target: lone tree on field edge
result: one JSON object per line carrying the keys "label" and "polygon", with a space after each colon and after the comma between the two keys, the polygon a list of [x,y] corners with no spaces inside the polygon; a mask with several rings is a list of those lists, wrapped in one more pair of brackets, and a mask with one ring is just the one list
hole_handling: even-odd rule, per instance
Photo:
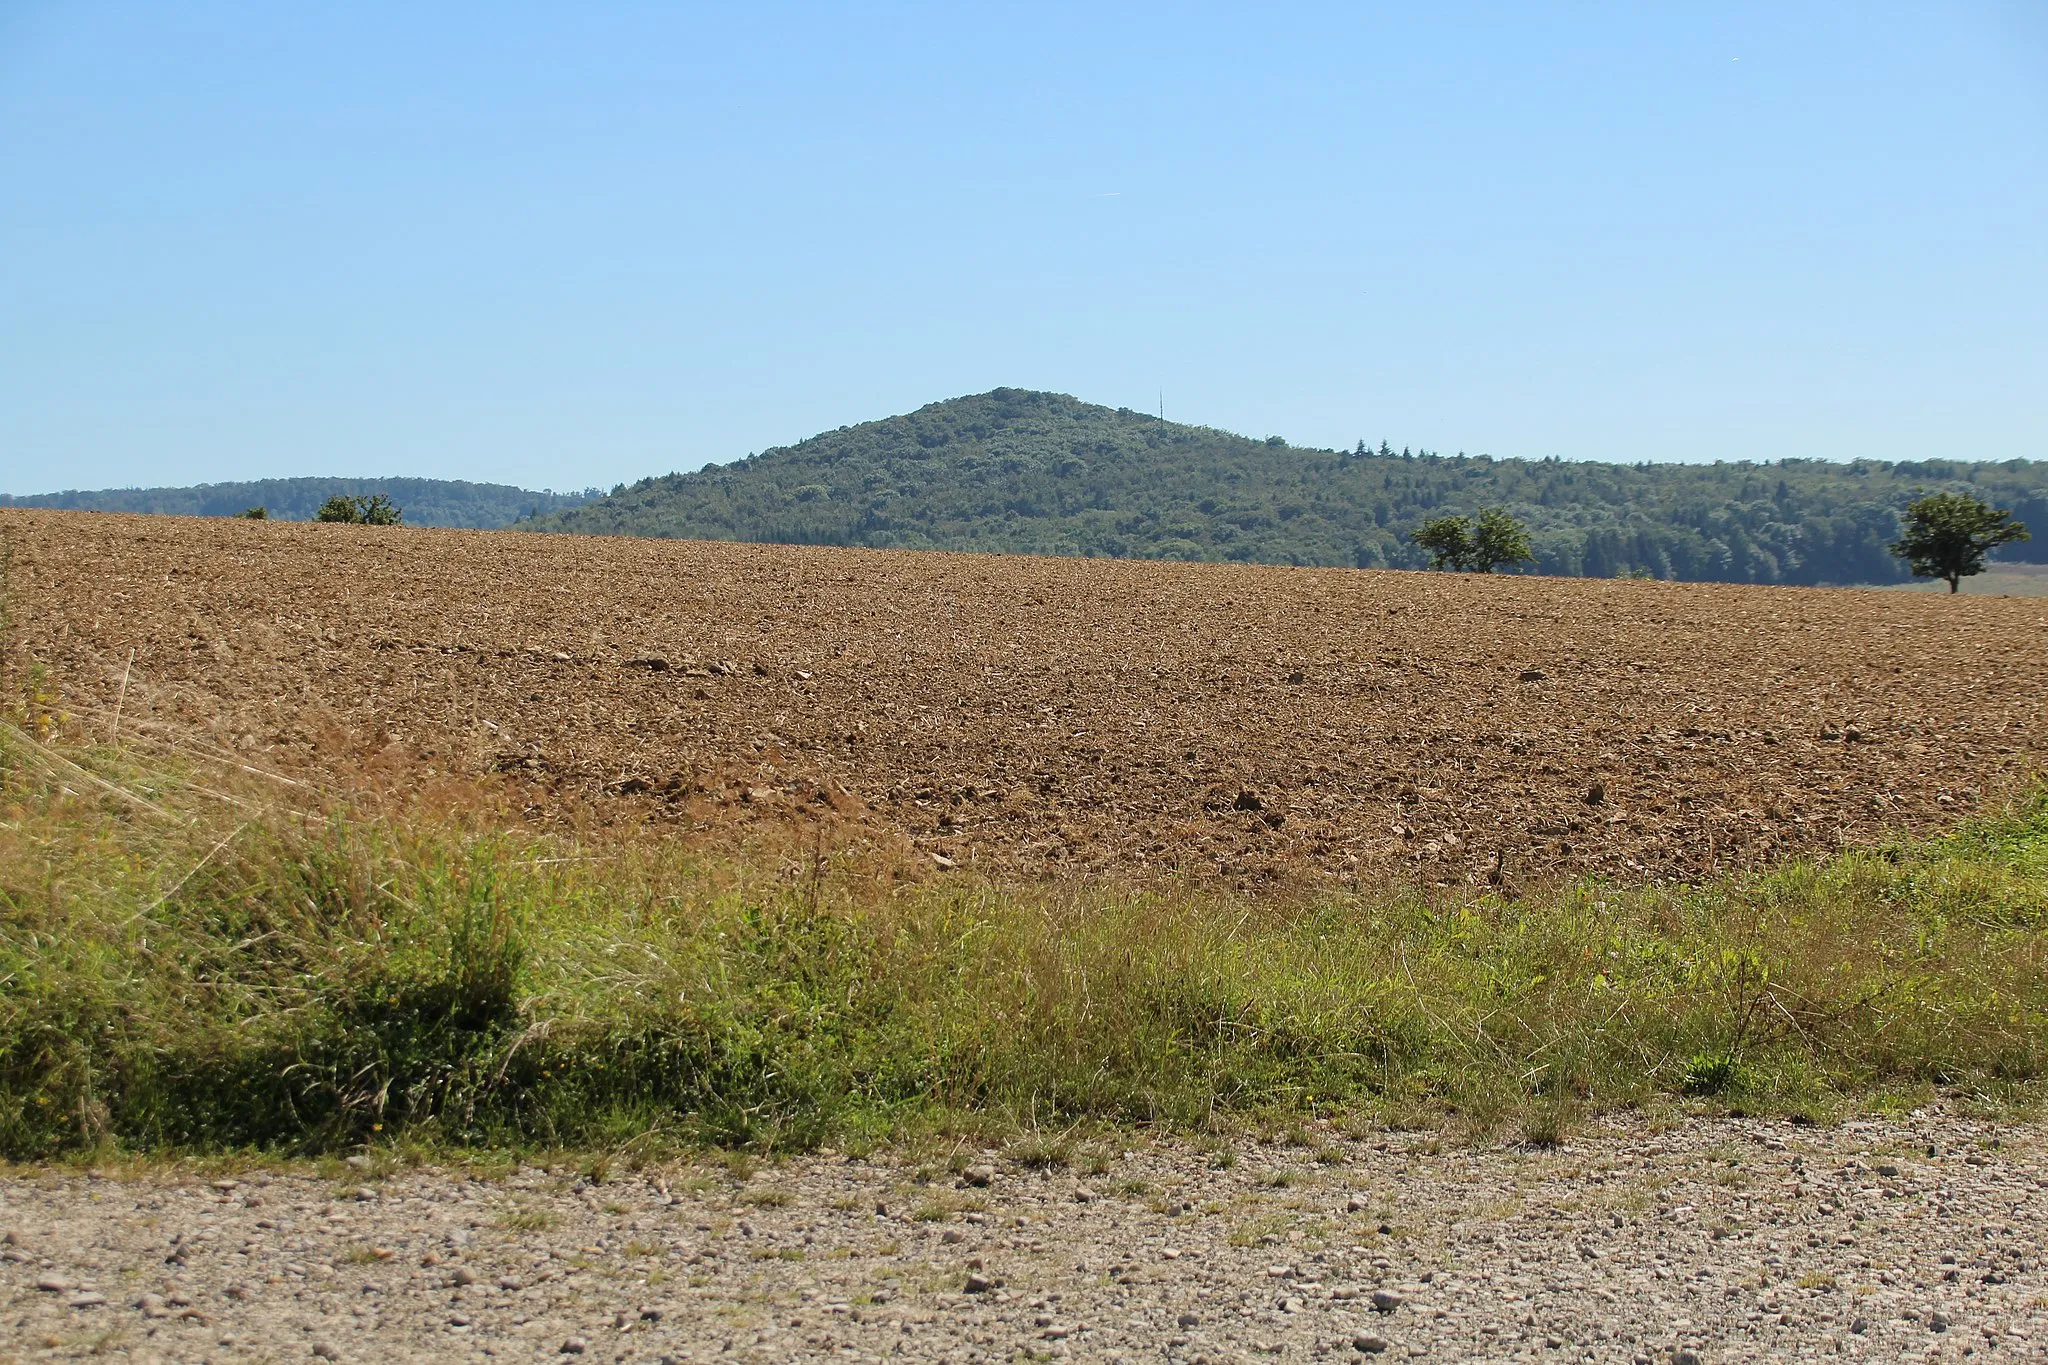
{"label": "lone tree on field edge", "polygon": [[1461,570],[1465,568],[1471,551],[1470,527],[1467,518],[1460,516],[1446,516],[1429,520],[1411,534],[1412,541],[1432,555],[1432,568]]}
{"label": "lone tree on field edge", "polygon": [[1411,534],[1411,540],[1432,555],[1432,568],[1490,573],[1496,567],[1530,561],[1534,558],[1526,526],[1500,508],[1482,510],[1475,526],[1467,517],[1453,515],[1431,519]]}
{"label": "lone tree on field edge", "polygon": [[315,513],[315,521],[367,525],[396,525],[401,523],[402,511],[385,494],[379,493],[364,497],[337,495],[327,500]]}
{"label": "lone tree on field edge", "polygon": [[1961,578],[1982,573],[1987,554],[1999,545],[2031,539],[2025,526],[2012,519],[2005,508],[1993,508],[1969,494],[1941,493],[1921,497],[1907,506],[1901,539],[1890,547],[1892,554],[1906,560],[1914,576],[1946,579],[1952,594],[1958,591]]}
{"label": "lone tree on field edge", "polygon": [[1495,567],[1533,561],[1534,557],[1527,529],[1522,523],[1502,510],[1497,508],[1482,510],[1472,540],[1470,560],[1473,568],[1482,573],[1490,573]]}

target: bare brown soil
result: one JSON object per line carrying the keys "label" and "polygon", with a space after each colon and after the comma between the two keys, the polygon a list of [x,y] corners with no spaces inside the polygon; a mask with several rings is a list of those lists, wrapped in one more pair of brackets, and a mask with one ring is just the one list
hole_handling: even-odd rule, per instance
{"label": "bare brown soil", "polygon": [[10,687],[38,664],[84,730],[160,735],[186,737],[270,767],[403,792],[440,781],[491,779],[533,819],[643,822],[706,834],[758,827],[864,835],[1001,875],[1083,870],[1141,876],[1172,870],[1251,883],[1314,874],[1481,884],[1591,871],[1618,880],[1688,877],[1952,821],[1998,786],[2039,770],[2048,744],[2048,615],[2039,601],[1828,590],[971,556],[10,511],[0,517],[13,549]]}

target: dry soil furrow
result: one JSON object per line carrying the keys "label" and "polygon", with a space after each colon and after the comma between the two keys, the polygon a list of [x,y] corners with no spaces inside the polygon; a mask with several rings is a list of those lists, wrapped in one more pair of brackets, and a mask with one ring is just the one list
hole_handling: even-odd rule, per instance
{"label": "dry soil furrow", "polygon": [[1621,881],[1697,875],[1936,824],[1971,808],[1989,787],[2039,769],[2048,738],[2048,620],[2040,601],[1847,591],[924,554],[7,511],[19,667],[40,666],[86,725],[109,726],[119,697],[128,728],[192,736],[268,763],[396,788],[489,776],[536,818],[595,816],[707,831],[762,824],[847,826],[997,872],[1178,870],[1251,881],[1304,873],[1467,882],[1595,872]]}

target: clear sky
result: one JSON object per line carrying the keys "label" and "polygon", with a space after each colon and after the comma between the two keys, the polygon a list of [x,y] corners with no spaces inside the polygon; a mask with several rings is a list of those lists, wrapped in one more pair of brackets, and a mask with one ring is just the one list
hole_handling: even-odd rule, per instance
{"label": "clear sky", "polygon": [[1365,439],[1505,455],[1646,459],[2048,456],[2048,6],[2037,0],[1544,4],[483,4],[0,3],[0,492],[207,481],[291,474],[413,474],[571,488],[684,469],[999,384],[1050,389],[1197,422],[1323,446]]}

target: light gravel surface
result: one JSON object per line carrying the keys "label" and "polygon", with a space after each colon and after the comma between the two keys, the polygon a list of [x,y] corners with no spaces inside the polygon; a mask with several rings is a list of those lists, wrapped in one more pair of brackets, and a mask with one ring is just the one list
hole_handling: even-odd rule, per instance
{"label": "light gravel surface", "polygon": [[2040,1241],[2048,1194],[2037,1131],[1928,1113],[1826,1129],[1738,1118],[1594,1129],[1552,1149],[1474,1148],[1408,1132],[1348,1139],[1327,1128],[1215,1150],[1129,1138],[1049,1169],[1025,1165],[1026,1149],[867,1159],[822,1155],[735,1172],[715,1166],[610,1173],[604,1181],[528,1167],[492,1178],[361,1158],[334,1171],[136,1174],[15,1168],[0,1184],[0,1360],[106,1356],[156,1361],[549,1359],[623,1361],[1080,1358],[1187,1361],[1337,1359],[1746,1360],[1841,1355],[1879,1359],[2033,1358],[2048,1346]]}

